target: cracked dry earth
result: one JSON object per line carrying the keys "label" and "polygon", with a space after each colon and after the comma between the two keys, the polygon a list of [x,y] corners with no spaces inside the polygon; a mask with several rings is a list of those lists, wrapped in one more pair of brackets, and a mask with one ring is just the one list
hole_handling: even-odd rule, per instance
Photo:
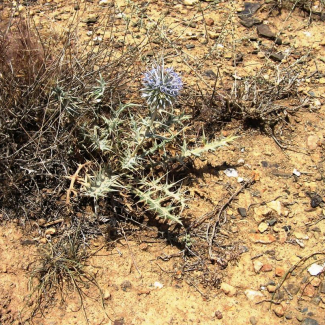
{"label": "cracked dry earth", "polygon": [[[282,123],[276,139],[253,128],[244,129],[238,121],[227,122],[215,136],[234,134],[241,136],[230,146],[222,148],[215,155],[207,154],[206,159],[194,161],[198,172],[192,175],[195,180],[189,186],[189,208],[187,212],[192,218],[198,218],[213,210],[215,206],[226,201],[241,185],[237,178],[248,179],[254,176],[255,182],[237,195],[226,208],[224,214],[225,222],[216,236],[238,243],[246,249],[240,256],[223,269],[217,264],[212,267],[221,279],[217,286],[207,289],[184,275],[179,265],[181,258],[177,256],[180,251],[162,239],[147,241],[141,235],[120,240],[113,249],[102,249],[88,261],[88,267],[95,275],[104,295],[106,307],[104,312],[97,298],[84,300],[89,324],[257,324],[299,324],[308,325],[325,324],[325,272],[321,267],[325,262],[325,104],[324,88],[325,78],[324,22],[318,14],[308,14],[301,10],[286,10],[269,16],[267,1],[255,1],[253,15],[240,21],[239,12],[245,9],[243,1],[153,1],[132,1],[141,11],[145,23],[153,23],[164,11],[167,25],[173,29],[172,37],[178,38],[178,53],[168,60],[181,73],[188,87],[194,84],[196,75],[184,62],[201,60],[207,86],[212,86],[214,82],[204,72],[217,72],[217,64],[223,77],[223,85],[218,85],[218,89],[230,89],[234,79],[254,74],[266,63],[281,64],[300,57],[308,52],[312,54],[298,88],[299,96],[305,96],[309,103],[294,114],[288,114],[286,123]],[[34,234],[6,220],[3,214],[0,229],[0,324],[24,324],[30,265],[35,259],[38,241],[33,241]],[[76,4],[71,1],[31,1],[28,7],[18,4],[14,9],[10,3],[1,3],[3,19],[8,19],[14,11],[15,20],[28,9],[36,24],[42,25],[44,30],[64,28],[76,9]],[[46,310],[42,317],[34,319],[35,324],[51,325],[66,324],[87,324],[77,296],[71,295],[65,304]],[[110,1],[97,0],[78,4],[81,17],[80,38],[87,39],[95,26],[101,36],[100,22]],[[139,40],[147,35],[143,27],[131,24],[130,32],[124,40],[124,22],[121,18],[116,23],[115,37],[118,45],[122,38],[126,43]],[[116,1],[115,6],[128,15],[131,2]],[[91,242],[90,250],[95,251],[105,243],[102,237]],[[231,167],[237,171],[238,177],[226,176],[224,166]],[[152,49],[145,49],[144,54],[150,57],[160,47],[157,41]],[[242,55],[240,64],[233,66],[235,52]],[[219,51],[215,59],[210,59],[211,49]],[[309,268],[316,264],[321,268],[316,272]],[[96,297],[95,289],[89,288],[89,295]],[[164,261],[160,256],[176,256]],[[96,17],[90,29],[89,19]],[[292,104],[288,98],[287,106]]]}

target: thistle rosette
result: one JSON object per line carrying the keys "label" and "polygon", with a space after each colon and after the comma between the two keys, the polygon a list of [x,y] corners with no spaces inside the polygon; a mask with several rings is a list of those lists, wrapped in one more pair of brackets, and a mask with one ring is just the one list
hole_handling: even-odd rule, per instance
{"label": "thistle rosette", "polygon": [[142,90],[142,97],[146,99],[149,106],[156,108],[161,108],[165,109],[166,106],[171,106],[174,101],[177,97],[183,87],[183,83],[181,78],[179,74],[175,72],[173,68],[164,68],[164,66],[156,65],[149,71],[144,74],[143,83],[144,87]]}

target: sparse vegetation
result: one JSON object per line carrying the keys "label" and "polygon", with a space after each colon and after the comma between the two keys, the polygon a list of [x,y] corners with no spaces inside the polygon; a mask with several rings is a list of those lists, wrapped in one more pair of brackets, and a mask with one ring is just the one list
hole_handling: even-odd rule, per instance
{"label": "sparse vegetation", "polygon": [[[124,7],[114,3],[104,6],[106,21],[100,21],[100,28],[96,26],[99,16],[83,17],[77,4],[74,15],[60,33],[37,24],[26,8],[19,13],[13,9],[12,16],[0,30],[0,197],[1,215],[8,220],[17,220],[22,226],[37,223],[38,258],[31,268],[30,288],[31,294],[26,306],[32,319],[57,303],[65,303],[70,294],[77,293],[86,319],[87,315],[84,303],[90,285],[95,287],[103,306],[103,295],[94,275],[86,267],[90,256],[88,245],[92,239],[102,235],[109,244],[122,237],[127,241],[126,231],[134,226],[140,231],[149,228],[156,228],[156,236],[177,247],[183,259],[181,269],[184,276],[194,271],[190,283],[205,297],[194,284],[199,283],[206,288],[219,286],[221,279],[219,272],[238,259],[245,250],[241,244],[220,233],[221,229],[228,221],[224,212],[239,193],[254,183],[258,175],[238,180],[238,187],[227,184],[228,199],[218,202],[208,199],[213,210],[193,219],[188,207],[194,172],[203,173],[198,167],[210,153],[217,155],[219,149],[236,143],[243,129],[254,128],[273,138],[281,149],[285,148],[278,139],[284,125],[290,123],[289,117],[307,107],[311,110],[309,96],[299,91],[300,84],[310,77],[321,78],[319,70],[306,76],[306,64],[314,58],[310,48],[302,55],[294,53],[293,45],[274,60],[274,44],[278,37],[272,39],[272,47],[267,47],[251,36],[238,40],[233,23],[238,12],[224,8],[224,22],[217,35],[207,32],[206,12],[220,9],[217,1],[195,7],[195,13],[189,21],[169,22],[169,12],[165,12],[155,21],[146,16],[147,3],[128,2]],[[252,72],[238,75],[236,70],[243,60],[237,48],[240,41],[264,57],[263,65]],[[315,13],[313,1],[277,1],[266,5],[270,15],[285,9],[292,13],[297,7],[322,18],[323,7]],[[189,50],[191,39],[210,46],[200,58],[193,57],[179,46],[183,42]],[[214,64],[225,58],[231,62],[229,71],[223,70],[218,62],[216,73],[206,68],[210,60]],[[193,35],[187,30],[199,22],[205,28],[203,34]],[[236,132],[226,132],[219,136],[219,131],[229,122],[237,124]],[[220,165],[212,167],[214,174],[232,166],[221,160]],[[81,23],[86,24],[88,38],[81,38],[79,29]],[[54,229],[52,236],[45,232],[50,226]],[[138,28],[143,37],[137,36],[133,28]],[[166,3],[169,11],[177,3]],[[114,37],[122,29],[123,37]]]}
{"label": "sparse vegetation", "polygon": [[82,240],[79,226],[69,230],[70,233],[65,234],[54,243],[49,242],[45,245],[41,246],[39,250],[39,257],[36,262],[31,271],[30,284],[30,289],[31,293],[26,302],[26,309],[22,311],[22,314],[26,313],[28,306],[31,306],[30,317],[32,319],[40,314],[44,315],[45,310],[48,309],[58,301],[61,305],[66,302],[69,296],[73,293],[77,293],[80,304],[79,308],[83,310],[85,318],[88,324],[87,315],[84,304],[84,299],[91,297],[87,291],[90,287],[94,287],[98,289],[98,295],[92,299],[99,301],[104,308],[104,302],[101,289],[98,285],[94,276],[91,272],[87,270],[87,262],[90,256],[86,246],[82,244]]}

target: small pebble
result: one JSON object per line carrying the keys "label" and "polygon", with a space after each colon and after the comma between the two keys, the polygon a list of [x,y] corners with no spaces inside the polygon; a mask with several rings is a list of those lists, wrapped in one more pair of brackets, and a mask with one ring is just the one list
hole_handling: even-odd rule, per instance
{"label": "small pebble", "polygon": [[264,264],[261,269],[262,272],[271,272],[273,268],[272,269],[272,265],[267,263],[268,264]]}
{"label": "small pebble", "polygon": [[276,267],[275,269],[275,273],[276,277],[283,277],[285,274],[285,270],[281,267]]}
{"label": "small pebble", "polygon": [[319,286],[321,282],[320,278],[316,277],[315,277],[310,281],[311,285],[315,286],[313,287],[318,287]]}
{"label": "small pebble", "polygon": [[268,285],[267,288],[268,292],[273,293],[275,292],[277,287],[274,285]]}
{"label": "small pebble", "polygon": [[262,261],[254,260],[253,265],[255,273],[259,273],[262,267],[263,267],[263,263],[261,262]]}
{"label": "small pebble", "polygon": [[189,6],[193,6],[199,2],[199,0],[184,0],[183,3],[184,5]]}
{"label": "small pebble", "polygon": [[259,232],[261,233],[265,232],[268,228],[269,225],[267,223],[263,222],[261,222],[258,227]]}
{"label": "small pebble", "polygon": [[132,285],[130,281],[127,280],[121,283],[121,289],[124,291],[129,291],[127,290],[131,289]]}
{"label": "small pebble", "polygon": [[276,315],[277,316],[280,318],[284,316],[285,311],[282,305],[279,305],[274,308],[274,312]]}
{"label": "small pebble", "polygon": [[213,26],[214,24],[214,20],[211,18],[207,18],[206,21],[206,25],[209,26]]}
{"label": "small pebble", "polygon": [[100,6],[105,6],[109,4],[110,2],[110,0],[100,0],[99,3]]}
{"label": "small pebble", "polygon": [[109,291],[105,291],[104,296],[103,294],[103,298],[106,300],[109,300],[111,297],[111,293]]}
{"label": "small pebble", "polygon": [[223,282],[220,287],[220,288],[226,295],[231,297],[236,295],[237,291],[236,288],[224,282]]}
{"label": "small pebble", "polygon": [[115,320],[114,321],[113,325],[124,325],[125,323],[123,318]]}
{"label": "small pebble", "polygon": [[239,213],[241,217],[247,217],[247,212],[245,208],[240,208],[242,207],[238,208],[238,213]]}
{"label": "small pebble", "polygon": [[218,319],[222,319],[223,317],[222,313],[220,311],[216,311],[215,313],[215,317]]}
{"label": "small pebble", "polygon": [[319,137],[315,135],[310,135],[312,136],[308,136],[307,141],[307,148],[311,150],[315,150],[317,148],[318,144],[317,144],[319,140]]}
{"label": "small pebble", "polygon": [[280,62],[284,59],[284,55],[281,53],[271,53],[269,57],[271,60],[275,61]]}
{"label": "small pebble", "polygon": [[300,322],[302,322],[303,318],[304,317],[300,314],[299,313],[296,317],[296,319]]}
{"label": "small pebble", "polygon": [[320,285],[319,287],[320,293],[325,293],[325,281],[323,281]]}
{"label": "small pebble", "polygon": [[277,220],[278,219],[268,219],[270,220],[266,220],[266,223],[270,226],[274,226],[276,224]]}
{"label": "small pebble", "polygon": [[313,298],[315,294],[315,288],[310,284],[309,283],[306,287],[305,284],[303,284],[302,288],[303,292],[303,296],[307,296],[308,297]]}
{"label": "small pebble", "polygon": [[319,325],[319,324],[316,320],[309,318],[307,318],[303,320],[302,325]]}

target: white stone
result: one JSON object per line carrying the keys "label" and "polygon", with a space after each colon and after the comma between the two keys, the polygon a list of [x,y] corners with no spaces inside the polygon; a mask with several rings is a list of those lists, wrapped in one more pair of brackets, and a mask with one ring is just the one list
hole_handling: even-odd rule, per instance
{"label": "white stone", "polygon": [[100,6],[105,6],[109,4],[110,2],[110,0],[100,0],[99,3]]}
{"label": "white stone", "polygon": [[238,177],[238,173],[236,169],[232,168],[227,168],[229,169],[224,170],[224,173],[227,175],[225,176],[232,177]]}
{"label": "white stone", "polygon": [[163,284],[159,283],[161,282],[156,281],[154,284],[154,287],[158,289],[159,289],[163,288]]}
{"label": "white stone", "polygon": [[301,173],[296,169],[294,169],[293,172],[293,174],[299,177],[300,175],[301,177]]}
{"label": "white stone", "polygon": [[183,3],[183,4],[188,6],[192,6],[198,3],[200,1],[198,0],[184,0]]}
{"label": "white stone", "polygon": [[258,291],[247,289],[246,291],[245,289],[245,294],[248,299],[251,300],[259,300],[264,297],[263,293],[262,293],[259,291]]}
{"label": "white stone", "polygon": [[325,264],[323,265],[319,265],[315,263],[313,264],[308,268],[308,272],[313,276],[315,276],[323,272],[325,268]]}

